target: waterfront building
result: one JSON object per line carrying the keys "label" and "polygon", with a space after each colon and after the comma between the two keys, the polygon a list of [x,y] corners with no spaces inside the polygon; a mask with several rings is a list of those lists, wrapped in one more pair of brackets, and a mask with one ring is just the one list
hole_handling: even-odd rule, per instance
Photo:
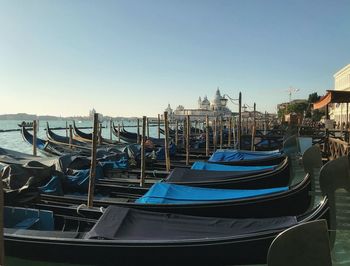
{"label": "waterfront building", "polygon": [[[350,64],[347,65],[334,74],[334,90],[345,91],[350,91]],[[347,108],[347,104],[348,103],[336,103],[336,104],[331,105],[329,115],[330,113],[330,119],[332,119],[338,124],[342,124],[344,121],[346,124],[347,114],[347,109],[350,114],[350,108]]]}
{"label": "waterfront building", "polygon": [[226,97],[222,96],[218,88],[214,97],[210,102],[207,97],[208,96],[204,96],[203,101],[200,96],[197,103],[197,108],[193,109],[186,108],[182,105],[177,106],[174,112],[169,103],[165,111],[168,111],[169,117],[174,119],[183,120],[189,114],[192,118],[198,120],[204,120],[207,115],[210,117],[230,117],[232,114],[231,110],[227,107],[227,103],[228,99]]}

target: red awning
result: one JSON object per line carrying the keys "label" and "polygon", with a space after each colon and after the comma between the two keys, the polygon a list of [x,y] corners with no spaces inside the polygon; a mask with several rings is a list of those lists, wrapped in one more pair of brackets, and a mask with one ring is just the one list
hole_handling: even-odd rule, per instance
{"label": "red awning", "polygon": [[315,109],[319,109],[324,107],[330,103],[349,103],[350,101],[350,91],[343,91],[327,90],[327,94],[324,96],[317,102],[313,104],[313,108]]}

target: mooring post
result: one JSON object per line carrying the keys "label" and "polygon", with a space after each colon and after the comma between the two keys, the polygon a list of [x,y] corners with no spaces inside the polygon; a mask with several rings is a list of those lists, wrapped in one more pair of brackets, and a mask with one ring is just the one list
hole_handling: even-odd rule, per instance
{"label": "mooring post", "polygon": [[190,117],[188,114],[186,117],[186,165],[189,165],[189,160],[190,146],[189,141],[190,143]]}
{"label": "mooring post", "polygon": [[220,119],[219,121],[220,125],[219,129],[220,135],[220,149],[222,149],[223,143],[223,121],[221,116],[220,115]]}
{"label": "mooring post", "polygon": [[232,119],[232,129],[233,145],[235,149],[236,147],[236,142],[237,144],[236,137],[236,119],[234,116]]}
{"label": "mooring post", "polygon": [[98,138],[98,144],[101,145],[102,143],[102,123],[99,123]]}
{"label": "mooring post", "polygon": [[98,113],[94,113],[93,124],[92,144],[91,157],[91,161],[90,174],[88,192],[88,200],[87,204],[88,208],[92,208],[93,206],[94,192],[96,173],[96,152],[97,148],[98,128]]}
{"label": "mooring post", "polygon": [[207,114],[206,116],[206,127],[205,131],[206,135],[206,156],[209,156],[209,118]]}
{"label": "mooring post", "polygon": [[184,150],[186,145],[185,142],[185,134],[187,126],[185,124],[185,119],[183,119],[182,124],[182,130],[183,128],[182,133],[182,143]]}
{"label": "mooring post", "polygon": [[121,128],[119,122],[118,125],[118,132],[117,136],[118,138],[118,142],[120,142],[120,132]]}
{"label": "mooring post", "polygon": [[165,138],[165,153],[166,167],[166,171],[169,172],[170,170],[170,162],[169,145],[169,125],[168,116],[168,112],[164,112],[164,120]]}
{"label": "mooring post", "polygon": [[112,142],[112,130],[113,124],[112,119],[110,119],[110,139]]}
{"label": "mooring post", "polygon": [[158,114],[158,121],[157,119],[158,123],[158,139],[160,139],[160,114]]}
{"label": "mooring post", "polygon": [[33,120],[33,155],[36,156],[37,156],[37,121],[35,120]]}
{"label": "mooring post", "polygon": [[228,122],[228,147],[232,146],[231,145],[231,141],[232,127],[232,116],[230,116]]}
{"label": "mooring post", "polygon": [[68,137],[68,123],[69,122],[65,121],[66,127],[66,137]]}
{"label": "mooring post", "polygon": [[240,91],[239,94],[239,109],[238,126],[237,139],[238,145],[238,149],[241,149],[241,137],[242,121],[242,95]]}
{"label": "mooring post", "polygon": [[254,103],[253,119],[252,132],[251,146],[251,150],[254,151],[255,149],[255,142],[256,126],[256,103]]}
{"label": "mooring post", "polygon": [[72,125],[69,125],[69,147],[72,148],[73,140],[73,129]]}
{"label": "mooring post", "polygon": [[0,186],[0,265],[4,266],[4,256],[5,258],[4,249],[4,237],[3,239],[4,232],[3,228],[4,228],[4,207],[3,188],[3,183],[1,179]]}
{"label": "mooring post", "polygon": [[147,138],[149,138],[150,137],[149,132],[149,127],[150,129],[149,122],[149,118],[147,118]]}
{"label": "mooring post", "polygon": [[216,151],[217,147],[217,117],[212,121],[213,125],[212,127],[213,129],[213,146],[214,152]]}
{"label": "mooring post", "polygon": [[175,144],[177,148],[178,142],[178,121],[176,118],[175,125]]}
{"label": "mooring post", "polygon": [[346,122],[345,126],[346,136],[346,141],[348,142],[350,141],[349,132],[349,124],[348,126],[349,120],[348,122],[349,114],[349,103],[346,103]]}
{"label": "mooring post", "polygon": [[146,164],[145,163],[145,142],[146,136],[145,138],[146,132],[146,127],[147,117],[145,116],[143,116],[142,123],[142,128],[141,145],[141,170],[140,183],[140,187],[143,187],[145,182],[145,168]]}
{"label": "mooring post", "polygon": [[140,121],[141,120],[137,119],[137,144],[140,144],[141,143],[140,138]]}

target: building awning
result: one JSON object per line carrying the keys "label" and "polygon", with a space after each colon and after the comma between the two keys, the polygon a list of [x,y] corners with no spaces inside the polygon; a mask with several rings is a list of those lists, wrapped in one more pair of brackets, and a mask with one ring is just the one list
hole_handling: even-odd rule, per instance
{"label": "building awning", "polygon": [[327,90],[327,94],[324,96],[317,102],[313,104],[313,108],[315,109],[319,109],[324,107],[330,103],[349,103],[350,101],[350,91],[341,91],[331,90]]}

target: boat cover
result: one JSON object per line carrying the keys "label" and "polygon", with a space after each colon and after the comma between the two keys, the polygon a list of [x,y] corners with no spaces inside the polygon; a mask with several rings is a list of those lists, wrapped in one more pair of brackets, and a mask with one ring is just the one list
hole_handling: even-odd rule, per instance
{"label": "boat cover", "polygon": [[169,204],[179,204],[177,203],[185,204],[207,202],[214,201],[218,201],[231,200],[265,195],[284,191],[288,190],[288,187],[281,187],[265,189],[242,190],[240,189],[220,189],[206,188],[194,187],[179,185],[172,184],[161,182],[157,182],[159,183],[154,184],[145,195],[136,200],[136,203],[140,203]]}
{"label": "boat cover", "polygon": [[281,152],[279,151],[254,152],[254,151],[232,150],[218,150],[209,158],[208,162],[228,162],[233,161],[252,160],[256,160],[269,158],[273,158],[281,156]]}
{"label": "boat cover", "polygon": [[241,172],[248,171],[259,171],[263,170],[270,171],[276,168],[277,165],[263,166],[232,166],[219,164],[202,162],[201,161],[197,161],[192,165],[191,169],[198,170],[220,171],[237,171]]}
{"label": "boat cover", "polygon": [[152,212],[134,209],[125,208],[114,206],[109,206],[91,230],[85,235],[85,239],[129,240],[141,240],[145,241],[166,240],[170,241],[179,240],[208,240],[208,238],[226,238],[234,236],[253,234],[273,230],[279,230],[290,227],[297,224],[297,217],[290,216],[273,218],[247,219],[234,219],[207,217],[201,217],[175,214]]}
{"label": "boat cover", "polygon": [[196,170],[184,168],[176,168],[166,177],[165,181],[169,183],[190,182],[204,182],[229,180],[235,178],[259,174],[268,172],[268,170],[243,171],[216,171],[200,170]]}

